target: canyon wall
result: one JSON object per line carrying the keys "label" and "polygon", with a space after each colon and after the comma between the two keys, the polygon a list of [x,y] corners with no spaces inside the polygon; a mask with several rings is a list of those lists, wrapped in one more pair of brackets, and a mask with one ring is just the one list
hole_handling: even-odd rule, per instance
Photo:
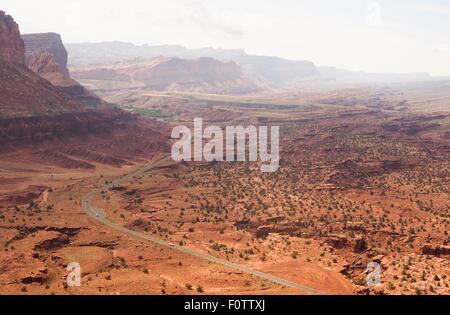
{"label": "canyon wall", "polygon": [[25,45],[25,57],[26,64],[30,69],[44,77],[48,74],[51,74],[56,72],[60,73],[62,78],[69,79],[69,72],[67,68],[67,63],[68,55],[63,43],[60,35],[55,33],[39,33],[37,34],[27,34],[21,35]]}
{"label": "canyon wall", "polygon": [[133,60],[110,64],[92,65],[72,68],[72,76],[93,90],[109,90],[131,88],[144,88],[148,90],[165,91],[203,92],[223,94],[242,94],[258,91],[259,87],[253,80],[246,78],[240,66],[234,62],[225,62],[210,58],[188,59],[158,57],[153,59],[138,58]]}
{"label": "canyon wall", "polygon": [[20,36],[20,33],[18,25],[11,16],[0,10],[0,60],[13,63],[21,64],[25,64],[25,51],[24,44]]}
{"label": "canyon wall", "polygon": [[54,85],[60,88],[62,92],[74,99],[78,102],[91,108],[95,108],[107,106],[105,102],[71,78],[67,67],[68,55],[60,35],[55,33],[38,33],[34,34],[25,34],[21,36],[25,45],[25,62],[27,67],[40,76],[49,81]]}

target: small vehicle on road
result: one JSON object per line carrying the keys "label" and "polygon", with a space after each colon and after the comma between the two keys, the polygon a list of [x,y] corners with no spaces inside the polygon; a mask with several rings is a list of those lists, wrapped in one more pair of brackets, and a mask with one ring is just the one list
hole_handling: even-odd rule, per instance
{"label": "small vehicle on road", "polygon": [[176,246],[174,243],[169,243],[169,246],[173,248]]}

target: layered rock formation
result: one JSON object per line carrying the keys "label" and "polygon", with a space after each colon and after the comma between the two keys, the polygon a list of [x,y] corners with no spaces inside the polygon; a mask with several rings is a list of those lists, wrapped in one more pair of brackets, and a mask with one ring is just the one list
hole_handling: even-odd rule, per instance
{"label": "layered rock formation", "polygon": [[159,56],[163,56],[169,58],[179,58],[191,60],[206,57],[215,59],[224,62],[232,61],[239,65],[246,76],[257,82],[261,82],[272,87],[282,87],[289,86],[307,78],[316,78],[320,76],[318,69],[312,62],[300,60],[289,60],[276,57],[251,55],[240,49],[234,50],[209,48],[193,49],[188,49],[181,46],[173,45],[151,46],[145,45],[137,46],[130,43],[114,42],[107,42],[105,43],[92,43],[74,44],[66,45],[69,51],[71,56],[70,66],[76,67],[91,64],[120,62],[137,58],[154,58]]}
{"label": "layered rock formation", "polygon": [[167,59],[155,60],[155,63],[147,70],[144,69],[136,71],[133,76],[136,80],[144,82],[147,85],[166,86],[175,83],[181,84],[198,83],[203,82],[213,84],[217,82],[224,82],[236,80],[240,78],[242,74],[241,70],[236,64],[231,62],[225,63],[219,61],[211,58],[201,58],[197,60],[186,60],[175,58]]}
{"label": "layered rock formation", "polygon": [[[33,160],[69,167],[73,165],[80,165],[79,161],[70,159],[60,152],[73,148],[81,142],[80,148],[88,147],[95,136],[94,146],[88,150],[90,154],[86,154],[80,149],[76,152],[71,152],[72,156],[79,154],[88,160],[101,160],[108,164],[120,164],[119,159],[114,156],[116,151],[123,157],[127,152],[136,156],[140,154],[150,155],[165,145],[165,138],[154,130],[153,123],[141,122],[133,115],[110,105],[89,93],[79,84],[67,77],[66,58],[60,38],[54,35],[48,36],[37,35],[37,38],[44,38],[44,41],[33,41],[32,49],[36,54],[29,52],[28,56],[34,61],[29,65],[37,72],[32,71],[25,66],[25,57],[24,46],[17,25],[12,18],[1,12],[0,17],[1,34],[0,49],[1,54],[0,67],[0,152],[6,152],[26,146],[37,146],[41,153],[33,155]],[[66,86],[56,86],[41,76],[45,76],[51,74],[57,74],[70,83]],[[105,144],[98,153],[98,143]],[[70,141],[72,143],[66,148],[61,148]],[[28,41],[34,36],[26,36]],[[89,163],[88,167],[95,167]],[[54,147],[53,151],[47,148]]]}
{"label": "layered rock formation", "polygon": [[[25,36],[28,42],[27,46],[32,47],[25,58],[25,46],[20,34],[18,26],[10,16],[0,11],[0,54],[1,58],[0,65],[0,118],[30,117],[44,115],[55,115],[73,112],[83,112],[87,109],[66,93],[45,80],[46,76],[57,77],[75,84],[77,83],[69,78],[66,66],[67,62],[67,54],[58,35],[42,36],[46,34],[40,34],[35,38],[44,40],[33,40],[34,36]],[[31,61],[30,67],[36,71],[32,72],[24,65]]]}
{"label": "layered rock formation", "polygon": [[319,73],[314,63],[307,61],[294,61],[276,57],[266,56],[245,55],[236,60],[243,68],[246,73],[251,77],[264,82],[275,87],[287,87],[292,86],[308,78],[315,78],[319,76]]}
{"label": "layered rock formation", "polygon": [[223,61],[233,61],[240,65],[246,74],[257,81],[261,80],[273,87],[285,87],[298,86],[306,80],[316,83],[338,83],[342,84],[357,83],[381,83],[404,82],[422,82],[434,78],[427,73],[411,73],[407,74],[355,72],[326,66],[316,67],[313,62],[302,60],[291,60],[270,56],[260,56],[248,54],[243,49],[220,49],[210,48],[190,49],[177,45],[160,45],[156,46],[142,45],[138,46],[131,43],[119,42],[101,42],[99,43],[87,43],[71,44],[66,46],[71,57],[69,67],[103,63],[111,63],[138,58],[153,58],[158,56],[175,57],[186,59],[195,59],[203,57],[208,57]]}
{"label": "layered rock formation", "polygon": [[69,72],[67,68],[67,63],[68,55],[59,34],[53,33],[40,33],[38,34],[26,34],[22,36],[25,46],[26,64],[30,69],[43,76],[56,72],[60,73],[62,78],[70,79]]}
{"label": "layered rock formation", "polygon": [[54,55],[46,51],[40,51],[34,55],[33,55],[26,60],[27,67],[35,72],[44,78],[56,85],[61,85],[74,84],[77,83],[70,79],[67,69],[64,70],[59,63],[56,62]]}
{"label": "layered rock formation", "polygon": [[257,91],[259,87],[252,81],[245,77],[240,66],[233,62],[224,62],[209,58],[201,58],[193,60],[159,57],[151,59],[138,59],[111,64],[86,66],[72,69],[72,75],[85,85],[95,90],[104,90],[130,88],[145,88],[151,90],[181,91],[196,92],[240,94]]}
{"label": "layered rock formation", "polygon": [[63,43],[60,35],[55,33],[38,33],[21,35],[25,45],[25,60],[27,67],[61,89],[65,94],[69,95],[77,101],[90,107],[98,107],[106,104],[94,94],[86,89],[77,82],[71,78],[67,66],[68,55]]}
{"label": "layered rock formation", "polygon": [[23,65],[4,61],[0,61],[0,151],[9,150],[16,147],[29,144],[36,144],[57,139],[68,137],[108,132],[128,122],[133,124],[135,118],[126,112],[106,105],[93,109],[67,94],[62,90],[36,74]]}
{"label": "layered rock formation", "polygon": [[19,28],[17,24],[10,15],[6,15],[4,11],[0,11],[0,60],[13,63],[21,64],[25,64],[25,51],[24,44],[20,36]]}
{"label": "layered rock formation", "polygon": [[85,108],[66,95],[59,89],[27,68],[23,65],[4,61],[0,61],[0,118],[28,117],[33,116],[62,114],[75,111],[79,112],[85,110]]}

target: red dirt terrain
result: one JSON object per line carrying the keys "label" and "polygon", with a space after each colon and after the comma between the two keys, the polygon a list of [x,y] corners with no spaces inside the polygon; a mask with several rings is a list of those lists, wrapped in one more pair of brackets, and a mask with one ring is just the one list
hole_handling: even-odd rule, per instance
{"label": "red dirt terrain", "polygon": [[[186,293],[195,288],[200,293],[211,273],[217,274],[220,291],[225,283],[231,293],[241,289],[245,281],[250,282],[250,277],[239,274],[232,275],[229,270],[155,246],[136,241],[98,226],[81,211],[79,201],[84,193],[107,180],[104,174],[117,175],[132,169],[133,165],[146,163],[158,154],[169,150],[166,135],[170,133],[165,124],[141,119],[121,110],[107,106],[101,109],[91,109],[20,64],[11,62],[9,52],[0,64],[2,71],[2,111],[1,122],[3,139],[0,163],[2,185],[0,195],[0,241],[1,251],[0,289],[2,293],[38,293],[43,294],[60,293]],[[83,265],[84,288],[67,288],[65,268],[73,260]],[[2,15],[2,36],[5,23],[12,23],[12,17]],[[257,290],[257,285],[266,286],[261,282],[246,287],[245,291]],[[198,280],[187,275],[197,274]]]}
{"label": "red dirt terrain", "polygon": [[[285,93],[242,97],[187,93],[151,92],[145,89],[104,92],[108,99],[122,105],[122,110],[93,96],[88,103],[81,93],[69,93],[66,87],[88,91],[71,79],[66,67],[67,57],[59,35],[53,34],[35,34],[23,36],[28,45],[23,45],[18,28],[11,17],[0,12],[0,267],[0,293],[21,294],[307,294],[311,292],[280,284],[229,265],[215,263],[191,254],[191,250],[309,287],[319,292],[335,294],[449,294],[450,276],[449,244],[450,156],[450,116],[444,83],[398,89],[361,88],[305,93]],[[260,163],[199,163],[190,162],[157,164],[160,158],[169,156],[171,148],[169,137],[173,126],[181,124],[190,125],[194,117],[203,117],[205,122],[220,125],[279,125],[281,132],[280,169],[274,173],[261,173]],[[72,261],[81,265],[81,287],[68,287],[67,267]],[[380,283],[372,286],[367,281],[369,263],[377,263],[380,268]],[[98,214],[89,216],[82,201],[91,196],[90,205]],[[164,246],[135,235],[132,230],[171,245]],[[173,71],[173,59],[156,65]],[[153,81],[155,73],[151,71],[141,77]],[[116,229],[102,221],[103,214]]]}
{"label": "red dirt terrain", "polygon": [[[106,209],[108,218],[130,229],[165,239],[173,243],[200,250],[239,264],[244,264],[331,293],[386,294],[448,294],[450,264],[448,252],[449,240],[449,141],[448,137],[450,117],[447,111],[440,111],[441,105],[429,101],[411,106],[411,110],[386,111],[385,107],[399,102],[391,94],[376,92],[378,99],[364,91],[354,91],[356,106],[331,104],[317,106],[313,102],[295,106],[296,100],[280,100],[280,105],[258,100],[253,101],[211,97],[209,106],[205,105],[202,94],[183,98],[179,95],[142,93],[141,98],[146,100],[146,108],[180,111],[177,101],[182,101],[187,109],[178,116],[188,121],[197,114],[209,121],[209,113],[218,113],[213,123],[223,125],[280,124],[282,149],[280,170],[272,174],[261,174],[259,164],[237,163],[184,163],[173,169],[166,169],[142,176],[97,198],[93,205]],[[381,283],[373,286],[367,284],[368,263],[376,263],[380,268]],[[400,95],[408,100],[414,100],[415,94]],[[422,112],[421,106],[427,106],[427,113]],[[122,94],[125,101],[130,94]],[[342,96],[349,92],[343,89]]]}

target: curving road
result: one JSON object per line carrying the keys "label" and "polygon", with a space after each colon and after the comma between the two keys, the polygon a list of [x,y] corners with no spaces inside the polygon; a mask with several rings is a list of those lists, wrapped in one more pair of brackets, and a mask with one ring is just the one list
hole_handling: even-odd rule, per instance
{"label": "curving road", "polygon": [[116,231],[121,232],[130,236],[145,240],[166,247],[171,248],[180,252],[194,256],[208,261],[244,272],[271,281],[280,285],[300,290],[310,294],[325,294],[325,293],[303,285],[260,271],[251,268],[240,264],[234,263],[224,259],[218,258],[203,252],[186,247],[177,245],[158,238],[131,230],[117,224],[108,220],[105,213],[102,209],[94,208],[91,204],[92,199],[103,191],[109,190],[123,182],[140,176],[145,173],[155,168],[159,165],[163,163],[165,159],[161,159],[153,163],[126,175],[118,178],[106,184],[101,187],[91,191],[84,196],[81,201],[81,205],[83,209],[90,217],[99,222]]}

